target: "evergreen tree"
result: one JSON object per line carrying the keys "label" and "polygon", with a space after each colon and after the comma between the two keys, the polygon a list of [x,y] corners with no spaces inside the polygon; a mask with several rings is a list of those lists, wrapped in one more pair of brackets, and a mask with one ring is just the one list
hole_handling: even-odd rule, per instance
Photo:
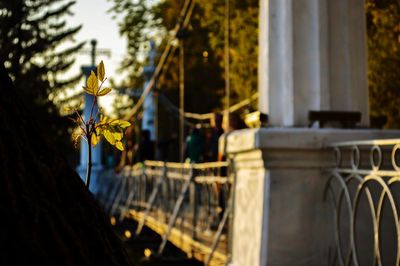
{"label": "evergreen tree", "polygon": [[69,47],[63,49],[59,46],[69,40],[73,40],[73,36],[79,31],[80,27],[68,27],[66,17],[71,14],[71,6],[76,2],[60,0],[12,0],[0,0],[0,62],[5,62],[6,68],[16,87],[21,98],[35,115],[40,124],[44,125],[44,132],[52,141],[56,141],[59,148],[65,150],[69,145],[71,123],[65,117],[61,117],[57,108],[52,100],[60,92],[75,85],[79,81],[80,75],[64,80],[59,75],[69,69],[74,62],[74,56],[84,43],[73,44]]}

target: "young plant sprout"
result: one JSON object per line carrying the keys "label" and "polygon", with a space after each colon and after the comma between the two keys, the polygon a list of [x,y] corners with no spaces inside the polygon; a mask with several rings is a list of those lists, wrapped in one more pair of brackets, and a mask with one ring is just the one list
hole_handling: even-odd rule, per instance
{"label": "young plant sprout", "polygon": [[130,126],[130,122],[117,119],[112,119],[103,115],[100,109],[94,113],[95,108],[94,108],[97,103],[97,98],[108,94],[112,89],[107,87],[102,89],[102,87],[107,78],[105,78],[105,68],[102,60],[97,67],[97,75],[92,71],[87,80],[86,86],[83,88],[85,92],[94,96],[93,99],[89,116],[86,120],[81,116],[77,110],[74,110],[78,117],[77,117],[76,121],[80,128],[80,133],[76,136],[75,141],[77,141],[81,138],[86,140],[88,147],[88,157],[86,177],[86,187],[89,189],[92,164],[91,146],[95,147],[99,142],[102,136],[112,145],[123,152],[124,148],[122,141],[124,132],[124,129]]}

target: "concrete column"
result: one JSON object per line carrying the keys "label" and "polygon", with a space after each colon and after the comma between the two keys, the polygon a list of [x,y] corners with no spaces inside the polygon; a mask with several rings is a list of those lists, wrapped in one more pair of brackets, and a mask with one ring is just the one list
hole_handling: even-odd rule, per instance
{"label": "concrete column", "polygon": [[400,131],[322,129],[294,128],[287,129],[277,128],[269,129],[249,129],[236,131],[227,136],[226,150],[234,168],[234,199],[232,243],[232,266],[276,266],[280,265],[313,266],[321,266],[328,265],[329,253],[332,257],[335,248],[333,225],[334,218],[332,212],[330,203],[322,201],[326,183],[329,176],[326,170],[335,166],[334,152],[325,148],[329,145],[341,141],[374,139],[393,138],[399,136]]}
{"label": "concrete column", "polygon": [[319,13],[320,0],[295,0],[293,4],[294,43],[294,69],[293,73],[294,83],[294,125],[303,126],[308,124],[307,114],[309,110],[319,110],[329,108],[329,106],[324,106],[323,99],[323,94],[326,90],[325,85],[326,75],[324,75],[323,70],[327,66],[323,64],[321,57],[326,53],[320,35],[320,18]]}
{"label": "concrete column", "polygon": [[329,33],[329,37],[330,85],[330,103],[333,109],[362,111],[362,125],[369,125],[368,99],[367,78],[367,57],[366,34],[366,21],[364,5],[364,0],[337,0],[333,1],[328,1]]}
{"label": "concrete column", "polygon": [[276,126],[308,126],[308,110],[362,111],[362,125],[368,125],[369,116],[368,111],[367,67],[366,54],[366,24],[363,4],[365,0],[337,0],[333,1],[325,0],[260,0],[259,50],[259,109],[269,114],[271,125]]}
{"label": "concrete column", "polygon": [[260,111],[270,114],[270,121],[273,125],[282,126],[291,126],[294,122],[294,103],[293,80],[293,31],[292,0],[266,0],[260,2],[260,18],[259,41],[259,82],[260,104]]}

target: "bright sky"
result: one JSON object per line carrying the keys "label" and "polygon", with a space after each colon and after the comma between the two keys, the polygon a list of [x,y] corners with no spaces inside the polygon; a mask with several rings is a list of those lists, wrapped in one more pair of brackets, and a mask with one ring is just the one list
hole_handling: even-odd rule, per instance
{"label": "bright sky", "polygon": [[[102,59],[105,64],[107,77],[112,78],[118,82],[123,78],[116,71],[126,52],[126,43],[125,39],[119,36],[119,31],[117,21],[113,20],[111,14],[106,12],[112,7],[112,3],[107,0],[77,0],[75,5],[71,9],[74,14],[73,16],[69,17],[68,21],[70,26],[81,25],[83,26],[75,38],[78,42],[83,41],[88,41],[85,47],[86,51],[90,49],[90,40],[95,39],[97,40],[97,48],[102,49],[109,49],[111,52],[111,57],[99,54],[96,59],[98,64]],[[91,65],[91,58],[89,54],[79,54],[75,64],[71,70],[72,73],[79,73],[82,65]],[[113,100],[112,96],[101,97],[100,103],[105,109],[108,113]],[[82,79],[82,83],[80,86],[84,85]]]}

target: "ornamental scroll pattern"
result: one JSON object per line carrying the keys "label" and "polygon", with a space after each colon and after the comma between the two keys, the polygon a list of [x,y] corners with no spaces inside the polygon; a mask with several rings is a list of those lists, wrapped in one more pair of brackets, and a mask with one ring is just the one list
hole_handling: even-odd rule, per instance
{"label": "ornamental scroll pattern", "polygon": [[400,265],[400,226],[399,222],[400,184],[400,139],[360,141],[338,143],[330,147],[335,154],[336,166],[330,170],[324,193],[324,200],[330,203],[332,214],[333,237],[335,245],[329,257],[329,265]]}

